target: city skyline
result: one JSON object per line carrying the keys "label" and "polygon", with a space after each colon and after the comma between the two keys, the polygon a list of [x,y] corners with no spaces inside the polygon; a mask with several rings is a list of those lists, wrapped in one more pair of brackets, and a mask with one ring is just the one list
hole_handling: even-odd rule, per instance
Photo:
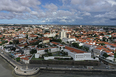
{"label": "city skyline", "polygon": [[115,10],[116,4],[116,0],[81,0],[48,0],[50,1],[44,0],[1,0],[0,5],[0,24],[68,24],[77,25],[75,24],[82,25],[116,25],[116,8]]}

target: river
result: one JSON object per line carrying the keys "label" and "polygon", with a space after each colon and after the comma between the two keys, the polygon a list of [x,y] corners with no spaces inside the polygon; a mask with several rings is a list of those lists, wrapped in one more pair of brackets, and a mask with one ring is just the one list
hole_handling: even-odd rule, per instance
{"label": "river", "polygon": [[91,75],[88,74],[88,75],[79,74],[81,75],[77,74],[59,74],[47,73],[44,72],[43,74],[42,72],[32,76],[20,76],[15,74],[14,72],[14,68],[8,63],[3,59],[0,57],[0,77],[116,77],[116,73],[115,75],[113,74],[106,74],[102,75],[104,74],[100,75],[101,74],[97,75],[99,74]]}

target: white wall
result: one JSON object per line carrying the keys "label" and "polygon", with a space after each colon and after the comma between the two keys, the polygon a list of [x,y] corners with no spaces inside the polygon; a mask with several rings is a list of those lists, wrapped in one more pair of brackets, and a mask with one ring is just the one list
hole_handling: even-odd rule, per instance
{"label": "white wall", "polygon": [[39,58],[40,54],[36,53],[35,56],[35,58]]}
{"label": "white wall", "polygon": [[68,40],[68,42],[75,41],[77,40],[74,38],[63,38],[62,41],[63,42],[67,43]]}
{"label": "white wall", "polygon": [[51,52],[56,52],[60,49],[57,48],[51,48]]}
{"label": "white wall", "polygon": [[83,43],[79,43],[79,46],[83,46],[84,44]]}
{"label": "white wall", "polygon": [[21,60],[26,63],[29,63],[29,60],[23,60],[25,59]]}
{"label": "white wall", "polygon": [[41,54],[45,54],[45,50],[37,50],[37,53]]}
{"label": "white wall", "polygon": [[91,53],[81,53],[71,52],[70,50],[64,49],[64,52],[68,52],[68,56],[70,56],[74,59],[73,60],[77,61],[80,60],[91,60],[92,58],[91,57]]}
{"label": "white wall", "polygon": [[27,55],[29,55],[30,54],[30,50],[24,50],[24,54]]}
{"label": "white wall", "polygon": [[21,53],[19,54],[14,55],[15,57],[16,58],[21,55]]}
{"label": "white wall", "polygon": [[44,37],[55,37],[56,35],[56,33],[52,33],[48,34],[44,34]]}
{"label": "white wall", "polygon": [[44,57],[44,60],[54,59],[54,57],[50,56],[52,57],[48,56],[50,57]]}

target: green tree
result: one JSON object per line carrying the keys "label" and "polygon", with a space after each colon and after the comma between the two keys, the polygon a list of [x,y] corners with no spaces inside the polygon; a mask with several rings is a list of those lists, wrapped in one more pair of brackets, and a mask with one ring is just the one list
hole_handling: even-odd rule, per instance
{"label": "green tree", "polygon": [[103,41],[107,41],[107,38],[105,37],[103,37]]}
{"label": "green tree", "polygon": [[45,51],[46,55],[48,53],[48,49],[46,49]]}
{"label": "green tree", "polygon": [[59,35],[54,36],[57,38],[58,36]]}
{"label": "green tree", "polygon": [[116,58],[116,53],[114,53],[114,58]]}
{"label": "green tree", "polygon": [[89,49],[88,47],[84,47],[84,48],[87,52]]}
{"label": "green tree", "polygon": [[28,34],[26,34],[26,38],[28,39]]}
{"label": "green tree", "polygon": [[14,47],[12,47],[11,50],[15,51],[17,49]]}
{"label": "green tree", "polygon": [[102,32],[100,35],[104,36],[104,34]]}
{"label": "green tree", "polygon": [[74,47],[79,48],[79,44],[77,43],[72,43],[73,48]]}
{"label": "green tree", "polygon": [[107,53],[104,53],[103,55],[106,59],[109,55]]}
{"label": "green tree", "polygon": [[20,61],[20,57],[16,58],[16,61],[19,62]]}
{"label": "green tree", "polygon": [[14,45],[15,44],[19,44],[19,40],[13,40]]}
{"label": "green tree", "polygon": [[66,43],[62,42],[63,45]]}
{"label": "green tree", "polygon": [[42,44],[40,44],[36,46],[39,48],[40,46],[42,49]]}
{"label": "green tree", "polygon": [[37,53],[37,50],[35,49],[33,49],[29,52],[32,54]]}
{"label": "green tree", "polygon": [[102,43],[99,43],[99,45],[103,45],[102,46],[106,44]]}
{"label": "green tree", "polygon": [[9,42],[9,44],[14,44],[11,42]]}
{"label": "green tree", "polygon": [[61,43],[63,41],[61,39],[57,39],[56,41]]}
{"label": "green tree", "polygon": [[34,39],[38,39],[38,35],[37,37]]}
{"label": "green tree", "polygon": [[48,56],[53,56],[51,55],[53,54],[48,52]]}
{"label": "green tree", "polygon": [[7,42],[9,41],[4,41],[3,39],[2,44],[8,43]]}
{"label": "green tree", "polygon": [[98,37],[97,33],[96,35],[95,33],[94,37]]}

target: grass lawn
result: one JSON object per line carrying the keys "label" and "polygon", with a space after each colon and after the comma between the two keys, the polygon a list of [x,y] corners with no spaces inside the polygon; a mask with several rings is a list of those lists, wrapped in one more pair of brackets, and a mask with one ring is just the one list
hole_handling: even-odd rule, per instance
{"label": "grass lawn", "polygon": [[45,60],[42,58],[35,58],[35,56],[32,56],[34,57],[30,60]]}
{"label": "grass lawn", "polygon": [[55,56],[61,56],[60,53],[60,51],[56,52],[53,52],[52,55]]}

